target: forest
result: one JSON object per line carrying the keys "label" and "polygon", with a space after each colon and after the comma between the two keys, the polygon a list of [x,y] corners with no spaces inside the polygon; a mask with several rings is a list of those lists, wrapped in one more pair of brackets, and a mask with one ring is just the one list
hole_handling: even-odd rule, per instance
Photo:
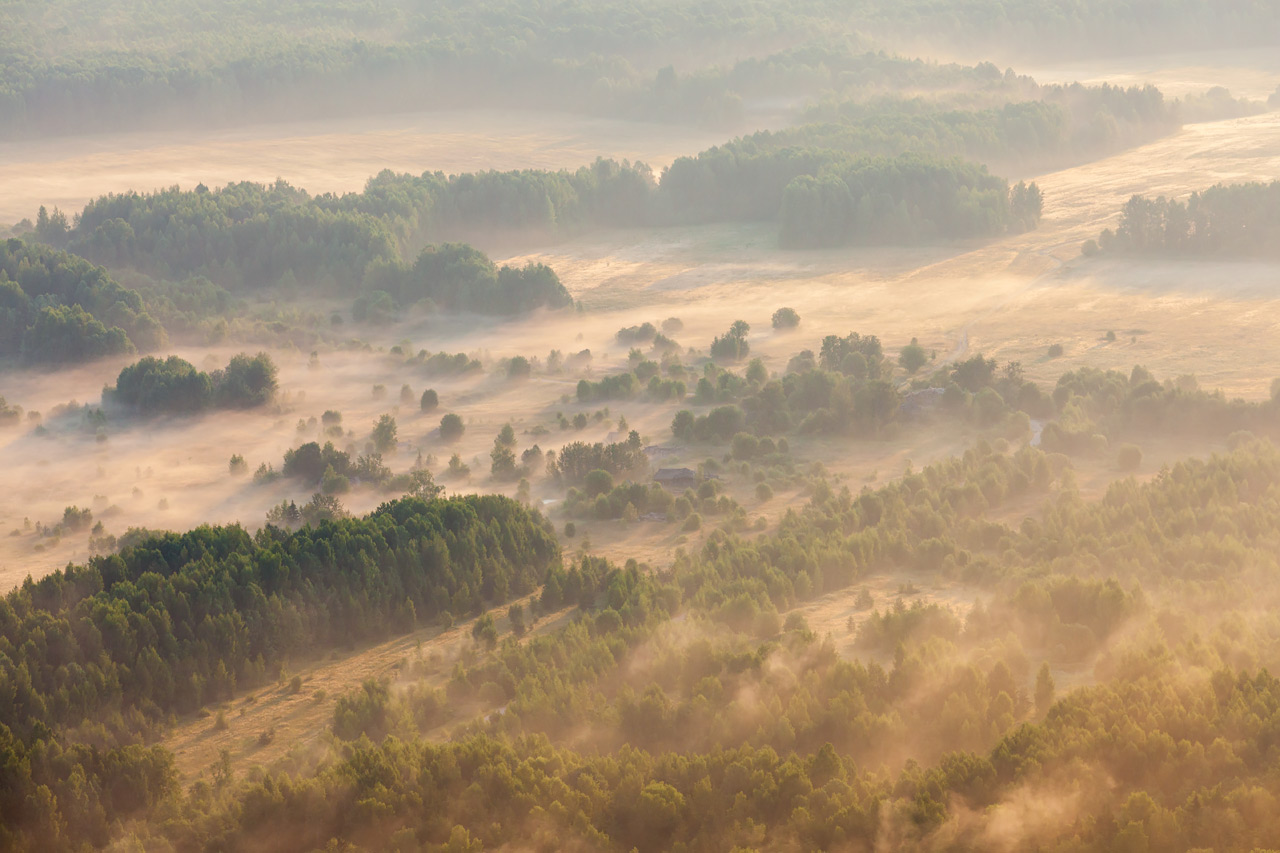
{"label": "forest", "polygon": [[[910,49],[932,42],[983,47],[1016,57],[1109,55],[1129,51],[1139,38],[1150,51],[1262,43],[1278,24],[1275,8],[1248,0],[1215,3],[1193,0],[1163,5],[1157,16],[1142,2],[1055,4],[1034,0],[973,0],[963,3],[806,0],[778,9],[764,2],[652,2],[643,10],[614,1],[530,10],[509,0],[446,4],[424,9],[381,0],[371,3],[342,2],[284,10],[262,0],[217,4],[221,36],[211,38],[197,23],[209,10],[188,1],[132,6],[127,16],[112,4],[88,9],[69,0],[15,5],[0,15],[0,124],[5,136],[70,133],[181,121],[217,126],[239,122],[467,106],[539,108],[731,127],[741,121],[744,100],[787,95],[817,98],[859,74],[848,66],[872,44]],[[749,55],[729,49],[725,33],[733,33]],[[693,69],[675,72],[673,64],[697,56]]]}
{"label": "forest", "polygon": [[[1108,792],[1066,793],[1074,808],[1028,831],[1044,850],[1141,844],[1169,849],[1249,849],[1269,838],[1274,754],[1266,734],[1277,705],[1274,681],[1247,663],[1274,648],[1273,632],[1232,622],[1259,572],[1272,571],[1280,458],[1272,445],[1245,440],[1230,454],[1178,465],[1145,486],[1121,480],[1100,501],[1080,501],[1052,456],[1030,447],[1009,455],[985,446],[861,496],[822,488],[776,532],[754,539],[719,532],[660,572],[587,558],[562,563],[543,521],[501,497],[389,504],[365,520],[329,522],[294,533],[207,529],[157,539],[19,588],[3,602],[7,792],[42,797],[52,821],[6,802],[8,844],[102,843],[112,819],[168,814],[135,839],[185,848],[313,849],[335,839],[369,849],[467,849],[523,841],[545,849],[709,849],[726,841],[749,847],[887,843],[929,849],[977,843],[1021,796],[1048,797],[1066,770],[1082,763],[1114,780]],[[234,685],[267,682],[304,636],[320,648],[448,613],[468,614],[539,585],[537,611],[574,610],[567,627],[522,643],[508,637],[454,672],[443,695],[363,686],[335,708],[336,762],[310,775],[279,771],[177,788],[164,751],[137,740],[160,714],[215,701]],[[964,577],[991,590],[992,599],[963,617],[900,599],[860,628],[859,644],[893,650],[889,663],[844,661],[790,609],[889,565]],[[1047,665],[1032,680],[1029,656],[1068,661],[1101,653],[1098,684],[1057,697]],[[477,721],[446,743],[420,738],[451,705],[478,697],[505,704],[506,712]],[[1046,514],[1015,529],[983,516],[1023,494],[1050,499]],[[1192,590],[1210,591],[1225,610],[1169,622],[1167,607]],[[910,731],[911,761],[891,753]],[[357,564],[364,578],[357,587],[342,579]],[[105,707],[108,723],[81,722]],[[443,531],[470,531],[455,546]]]}
{"label": "forest", "polygon": [[145,745],[145,734],[169,714],[189,712],[243,688],[267,683],[290,658],[407,628],[445,613],[464,615],[531,590],[559,556],[559,547],[539,517],[504,497],[471,497],[445,501],[400,500],[388,503],[366,518],[330,521],[292,533],[268,526],[254,536],[238,526],[167,534],[23,585],[0,601],[0,738],[4,745],[3,846],[41,849],[106,843],[111,822],[143,813],[177,792],[171,765],[162,748]]}
{"label": "forest", "polygon": [[1273,289],[1280,236],[1280,4],[1273,0],[556,0],[130,0],[11,0],[0,12],[0,414],[0,851],[524,853],[934,853],[1266,853],[1280,838],[1280,389]]}

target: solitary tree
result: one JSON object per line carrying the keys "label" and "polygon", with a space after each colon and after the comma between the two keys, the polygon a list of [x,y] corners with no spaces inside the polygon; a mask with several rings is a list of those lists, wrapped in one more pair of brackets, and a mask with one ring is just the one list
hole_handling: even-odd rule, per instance
{"label": "solitary tree", "polygon": [[1035,690],[1035,702],[1038,712],[1043,715],[1053,703],[1055,685],[1047,662],[1042,664],[1037,676]]}
{"label": "solitary tree", "polygon": [[372,440],[376,450],[380,453],[390,453],[395,450],[397,443],[397,425],[395,419],[389,415],[384,414],[375,425],[372,434]]}

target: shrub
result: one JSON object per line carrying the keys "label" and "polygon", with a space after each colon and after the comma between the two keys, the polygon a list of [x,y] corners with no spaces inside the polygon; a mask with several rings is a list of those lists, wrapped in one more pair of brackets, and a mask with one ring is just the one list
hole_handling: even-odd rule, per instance
{"label": "shrub", "polygon": [[612,490],[613,486],[613,479],[609,472],[601,469],[596,469],[587,473],[584,482],[584,486],[589,497],[594,497],[598,495],[605,494]]}
{"label": "shrub", "polygon": [[771,319],[773,328],[779,330],[788,330],[797,328],[800,323],[800,318],[797,312],[793,309],[788,307],[783,307],[774,312]]}
{"label": "shrub", "polygon": [[465,432],[465,425],[460,416],[454,413],[450,413],[443,416],[440,423],[440,435],[443,440],[452,442],[460,439]]}
{"label": "shrub", "polygon": [[734,458],[741,460],[748,460],[756,456],[759,450],[759,441],[755,436],[745,432],[738,432],[733,436],[731,445]]}
{"label": "shrub", "polygon": [[928,355],[924,348],[919,344],[917,339],[913,337],[909,345],[902,348],[899,358],[899,365],[910,374],[916,374],[928,361]]}
{"label": "shrub", "polygon": [[509,379],[517,379],[526,378],[530,376],[532,372],[532,366],[529,360],[522,356],[516,356],[509,361],[507,367],[507,375]]}
{"label": "shrub", "polygon": [[1143,456],[1141,449],[1137,446],[1133,444],[1125,444],[1120,447],[1117,453],[1117,467],[1122,471],[1130,472],[1135,471],[1140,467]]}

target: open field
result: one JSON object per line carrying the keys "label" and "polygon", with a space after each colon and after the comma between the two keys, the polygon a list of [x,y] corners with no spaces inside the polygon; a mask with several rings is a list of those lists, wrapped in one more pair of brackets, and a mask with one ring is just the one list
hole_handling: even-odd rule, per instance
{"label": "open field", "polygon": [[[802,252],[778,251],[773,231],[764,227],[718,226],[589,236],[528,257],[553,265],[574,294],[594,310],[630,311],[631,323],[677,313],[685,322],[683,337],[707,341],[738,316],[753,324],[752,349],[776,358],[815,344],[824,334],[854,330],[880,335],[892,349],[915,337],[940,353],[983,352],[1004,360],[1020,360],[1032,378],[1049,382],[1074,365],[1125,366],[1140,362],[1160,375],[1196,373],[1204,385],[1249,397],[1265,396],[1272,373],[1259,373],[1258,364],[1280,364],[1274,309],[1280,266],[1254,262],[1134,264],[1123,260],[1085,261],[1079,247],[1116,221],[1120,209],[1132,194],[1184,196],[1218,182],[1269,180],[1280,173],[1280,112],[1234,120],[1189,126],[1174,136],[1097,162],[1036,178],[1046,195],[1044,220],[1037,231],[987,243],[916,248],[865,248]],[[768,314],[784,304],[795,308],[805,320],[799,332],[778,336],[766,331]],[[1066,359],[1050,363],[1042,355],[1054,342],[1064,344]],[[1104,346],[1106,331],[1116,330],[1118,342]]]}

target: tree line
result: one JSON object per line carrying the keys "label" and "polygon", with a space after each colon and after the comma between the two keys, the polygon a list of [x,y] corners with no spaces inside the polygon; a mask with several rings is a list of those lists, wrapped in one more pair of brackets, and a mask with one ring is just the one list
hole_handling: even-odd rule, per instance
{"label": "tree line", "polygon": [[1166,256],[1269,257],[1275,255],[1280,229],[1280,180],[1269,183],[1221,184],[1193,194],[1185,201],[1163,197],[1152,199],[1139,195],[1133,196],[1122,209],[1120,222],[1115,230],[1105,229],[1096,241],[1091,239],[1084,247],[1085,255],[1105,253]]}
{"label": "tree line", "polygon": [[0,355],[28,364],[45,365],[71,363],[161,347],[167,339],[164,329],[148,312],[137,292],[121,287],[102,267],[93,265],[82,258],[54,248],[12,238],[0,244]]}

